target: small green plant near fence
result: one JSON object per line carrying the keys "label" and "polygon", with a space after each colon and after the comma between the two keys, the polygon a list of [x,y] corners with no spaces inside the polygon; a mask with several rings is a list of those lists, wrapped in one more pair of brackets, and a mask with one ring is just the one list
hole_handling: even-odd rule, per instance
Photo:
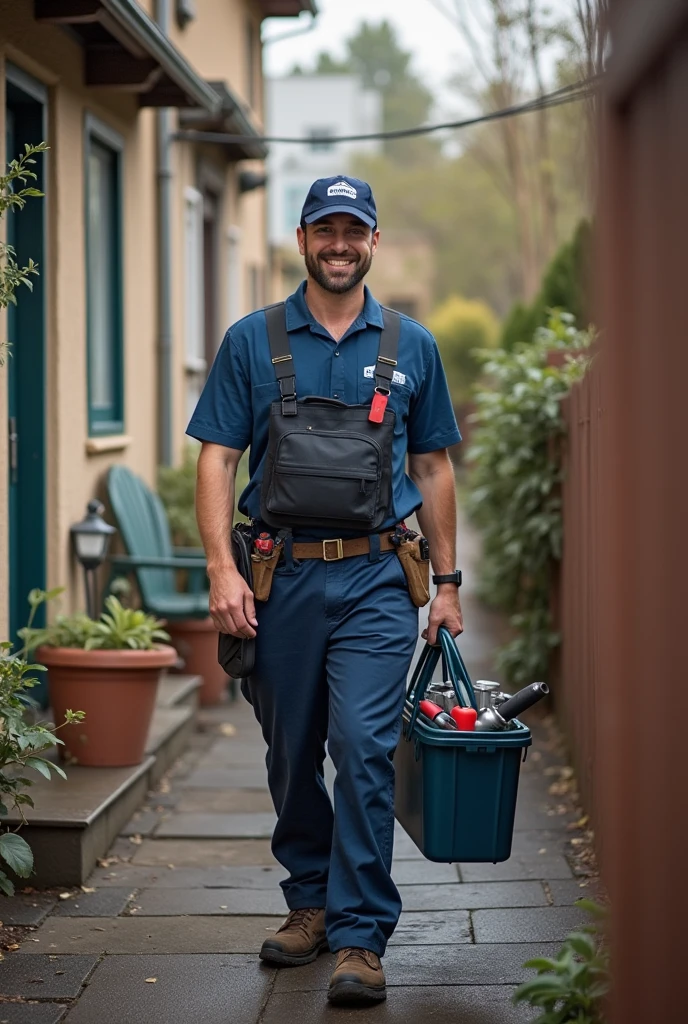
{"label": "small green plant near fence", "polygon": [[[6,174],[0,176],[0,220],[10,211],[23,209],[29,197],[42,197],[43,193],[28,182],[37,180],[37,175],[31,168],[36,162],[33,157],[49,148],[45,141],[35,145],[25,144],[24,153],[17,159],[11,160]],[[15,291],[22,283],[32,290],[33,286],[31,277],[39,274],[38,265],[30,258],[26,266],[20,267],[16,261],[16,253],[13,247],[6,242],[0,240],[0,308],[5,309],[11,303],[16,305]],[[4,364],[7,353],[7,345],[0,345],[0,367]],[[21,183],[24,187],[16,190],[16,182]]]}
{"label": "small green plant near fence", "polygon": [[523,966],[537,970],[537,976],[520,985],[514,996],[514,1003],[524,1002],[543,1011],[531,1024],[604,1024],[603,1002],[610,989],[609,953],[605,945],[601,925],[608,911],[591,900],[581,900],[576,904],[594,917],[596,921],[567,936],[556,958],[537,958],[527,961]]}
{"label": "small green plant near fence", "polygon": [[[508,351],[502,349],[483,353],[485,382],[476,395],[473,441],[467,455],[470,468],[468,508],[483,537],[480,591],[486,602],[509,612],[516,637],[499,652],[498,667],[513,683],[526,683],[545,674],[552,648],[560,642],[551,621],[550,598],[553,565],[561,558],[562,528],[560,487],[563,473],[562,448],[565,432],[561,401],[585,372],[592,332],[577,330],[570,314],[554,311],[546,328],[537,329],[533,341]],[[549,353],[563,351],[562,365],[548,365]]]}
{"label": "small green plant near fence", "polygon": [[[33,800],[25,790],[33,785],[33,780],[26,776],[25,769],[32,769],[50,780],[52,771],[66,779],[65,773],[60,766],[40,756],[50,747],[64,742],[54,734],[64,724],[84,720],[84,712],[68,710],[63,724],[49,728],[42,724],[31,722],[27,713],[40,707],[27,691],[39,684],[35,674],[46,670],[41,666],[27,662],[28,649],[26,645],[16,654],[12,654],[12,644],[4,641],[0,646],[0,820],[13,810],[17,811],[21,819],[20,825],[15,829],[0,830],[0,859],[19,877],[28,878],[33,869],[33,856],[28,843],[17,832],[26,821],[23,810],[26,805],[33,807]],[[37,590],[28,595],[31,611],[27,628],[30,632],[37,608],[45,601],[56,597],[61,591],[57,590],[46,593]],[[14,894],[14,885],[7,873],[0,868],[0,893],[10,896]]]}

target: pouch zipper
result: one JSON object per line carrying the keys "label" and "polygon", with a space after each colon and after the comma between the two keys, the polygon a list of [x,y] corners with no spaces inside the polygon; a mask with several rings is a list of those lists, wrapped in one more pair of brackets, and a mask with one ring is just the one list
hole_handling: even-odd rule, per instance
{"label": "pouch zipper", "polygon": [[275,463],[274,472],[281,474],[303,476],[310,476],[325,477],[337,479],[354,479],[376,481],[378,477],[377,473],[364,472],[357,470],[333,470],[313,468],[297,464],[293,465],[287,464],[283,464],[279,466]]}

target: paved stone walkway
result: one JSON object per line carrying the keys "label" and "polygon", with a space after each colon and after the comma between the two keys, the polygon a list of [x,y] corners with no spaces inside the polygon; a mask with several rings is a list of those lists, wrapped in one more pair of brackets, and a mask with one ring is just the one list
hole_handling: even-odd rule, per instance
{"label": "paved stone walkway", "polygon": [[[569,824],[576,815],[557,783],[562,766],[546,724],[532,721],[537,740],[522,771],[513,856],[504,864],[435,865],[425,861],[409,838],[397,827],[393,874],[402,894],[404,911],[384,961],[389,988],[386,1004],[357,1011],[327,1008],[325,992],[335,957],[327,954],[308,967],[277,970],[260,965],[256,955],[264,938],[277,930],[286,913],[278,882],[285,874],[271,855],[269,839],[275,819],[265,785],[264,746],[249,706],[240,700],[203,713],[193,744],[134,818],[84,888],[60,899],[58,894],[20,896],[0,905],[4,922],[36,926],[0,966],[0,1024],[247,1024],[312,1024],[339,1019],[384,1024],[429,1021],[437,1024],[506,1024],[534,1019],[532,1011],[510,1005],[515,985],[529,975],[520,965],[529,957],[556,952],[561,939],[581,920],[573,901],[586,892],[572,870]],[[463,596],[467,633],[461,648],[474,678],[488,674],[500,622],[480,608],[471,589],[469,533],[463,531],[461,562],[468,571]]]}

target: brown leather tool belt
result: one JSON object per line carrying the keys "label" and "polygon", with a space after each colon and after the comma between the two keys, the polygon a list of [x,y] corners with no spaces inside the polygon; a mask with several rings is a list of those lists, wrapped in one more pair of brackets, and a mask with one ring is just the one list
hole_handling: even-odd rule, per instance
{"label": "brown leather tool belt", "polygon": [[[369,554],[371,549],[369,536],[365,536],[349,539],[337,538],[314,542],[294,542],[292,548],[293,557],[299,560],[316,558],[328,561],[338,561],[345,558]],[[390,537],[394,530],[393,526],[386,532],[378,534],[381,552],[391,551],[395,549]]]}

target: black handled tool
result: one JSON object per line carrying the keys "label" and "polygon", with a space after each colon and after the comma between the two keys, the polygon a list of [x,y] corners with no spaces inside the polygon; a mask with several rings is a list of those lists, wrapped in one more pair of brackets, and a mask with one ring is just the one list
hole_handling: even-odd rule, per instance
{"label": "black handled tool", "polygon": [[507,728],[509,722],[532,706],[549,693],[549,688],[545,682],[536,682],[522,689],[503,703],[498,708],[487,708],[480,711],[475,726],[475,731],[497,731]]}

